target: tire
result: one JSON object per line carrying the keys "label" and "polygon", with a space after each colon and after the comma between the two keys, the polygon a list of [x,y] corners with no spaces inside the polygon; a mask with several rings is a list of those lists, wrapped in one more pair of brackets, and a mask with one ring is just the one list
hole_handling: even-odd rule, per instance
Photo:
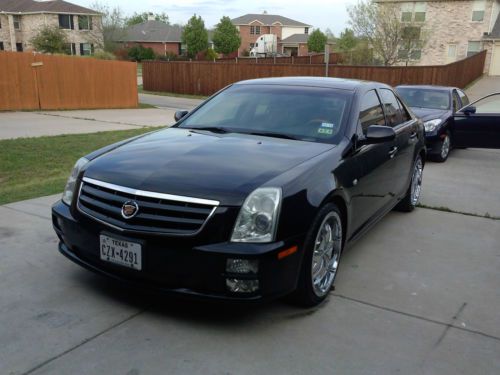
{"label": "tire", "polygon": [[[338,272],[338,267],[343,246],[343,229],[342,216],[337,206],[333,203],[329,203],[322,207],[316,216],[306,237],[304,244],[305,251],[301,269],[297,288],[291,297],[292,301],[304,307],[310,307],[318,305],[326,298],[332,287]],[[325,270],[324,265],[330,265]],[[324,272],[323,278],[320,274]]]}
{"label": "tire", "polygon": [[444,134],[446,135],[442,142],[441,143],[441,148],[440,153],[432,156],[432,160],[436,162],[440,162],[441,163],[446,161],[448,157],[451,150],[452,144],[451,139],[451,135],[448,131]]}
{"label": "tire", "polygon": [[395,210],[405,212],[410,212],[414,210],[420,199],[421,191],[421,187],[423,172],[423,165],[422,156],[418,155],[413,165],[412,173],[412,177],[406,194],[404,198],[396,205]]}

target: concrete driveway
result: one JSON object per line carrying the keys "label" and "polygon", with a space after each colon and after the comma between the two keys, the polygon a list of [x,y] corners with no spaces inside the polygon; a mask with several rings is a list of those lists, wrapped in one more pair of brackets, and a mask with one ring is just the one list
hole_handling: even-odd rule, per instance
{"label": "concrete driveway", "polygon": [[174,123],[173,118],[175,111],[167,108],[163,109],[153,108],[150,109],[93,110],[65,111],[25,112],[6,112],[0,113],[0,139],[7,139],[23,137],[51,136],[53,135],[90,133],[113,130],[122,130],[152,126],[166,126]]}
{"label": "concrete driveway", "polygon": [[[238,308],[229,306],[177,301],[127,289],[78,267],[56,252],[57,240],[51,228],[50,207],[59,195],[0,206],[0,374],[335,374],[496,374],[500,373],[500,241],[500,221],[429,209],[419,208],[411,214],[391,213],[344,255],[335,291],[331,293],[328,302],[315,309],[299,309],[280,301],[259,307]],[[499,167],[500,153],[475,150],[464,150],[451,155],[447,164],[428,163],[425,173],[424,202],[467,209],[459,205],[464,200],[481,202],[472,208],[479,212],[490,204],[492,196],[499,201],[498,186],[492,179],[492,168],[477,168],[488,162]],[[471,185],[461,193],[454,181],[470,174],[482,185],[482,192],[475,194]]]}

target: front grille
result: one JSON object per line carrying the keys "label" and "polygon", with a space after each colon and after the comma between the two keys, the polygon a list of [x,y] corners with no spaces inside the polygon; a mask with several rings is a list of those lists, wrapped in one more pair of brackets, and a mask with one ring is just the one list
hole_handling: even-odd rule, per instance
{"label": "front grille", "polygon": [[[78,200],[78,209],[83,213],[103,223],[122,230],[175,235],[194,235],[200,232],[217,207],[219,202],[215,201],[132,189],[84,177],[80,189]],[[136,202],[139,208],[138,213],[132,219],[125,219],[122,215],[122,207],[124,203],[130,201]]]}

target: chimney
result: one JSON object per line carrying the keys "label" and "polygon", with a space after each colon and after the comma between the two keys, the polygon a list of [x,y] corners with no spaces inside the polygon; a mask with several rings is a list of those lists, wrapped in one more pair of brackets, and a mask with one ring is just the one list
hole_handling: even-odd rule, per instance
{"label": "chimney", "polygon": [[149,13],[148,14],[147,20],[150,21],[155,21],[155,15],[151,12]]}
{"label": "chimney", "polygon": [[267,15],[268,14],[267,10],[264,10],[263,13],[265,15]]}

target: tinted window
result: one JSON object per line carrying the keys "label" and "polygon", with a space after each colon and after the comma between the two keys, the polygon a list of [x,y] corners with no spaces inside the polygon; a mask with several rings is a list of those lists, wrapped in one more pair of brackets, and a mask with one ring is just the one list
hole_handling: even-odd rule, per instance
{"label": "tinted window", "polygon": [[378,96],[374,90],[373,90],[366,93],[363,98],[361,105],[361,109],[359,119],[364,134],[367,128],[372,125],[385,125],[385,120],[383,110]]}
{"label": "tinted window", "polygon": [[453,104],[453,111],[456,112],[459,108],[460,110],[460,102],[458,96],[458,94],[454,91],[452,96]]}
{"label": "tinted window", "polygon": [[186,128],[213,127],[224,127],[230,131],[239,133],[268,132],[284,134],[308,141],[323,141],[329,143],[336,143],[342,136],[347,109],[347,105],[352,99],[352,94],[344,91],[324,88],[265,85],[235,85],[221,93],[209,101],[185,120],[179,127]]}
{"label": "tinted window", "polygon": [[402,122],[406,122],[411,120],[411,117],[409,113],[403,104],[398,97],[398,103],[401,110],[402,120]]}
{"label": "tinted window", "polygon": [[475,102],[474,106],[476,107],[476,114],[492,114],[492,113],[496,114],[500,113],[500,94],[495,94],[488,97],[482,99],[476,102]]}
{"label": "tinted window", "polygon": [[402,121],[402,117],[400,108],[397,99],[392,91],[387,89],[381,89],[380,91],[383,104],[385,111],[387,121],[387,125],[393,127],[399,125]]}
{"label": "tinted window", "polygon": [[466,94],[462,91],[461,90],[457,90],[459,96],[463,107],[469,104],[470,103],[469,99]]}
{"label": "tinted window", "polygon": [[399,87],[397,90],[400,95],[404,100],[410,107],[415,107],[437,109],[441,109],[445,110],[451,108],[450,97],[448,90],[427,89],[421,88]]}

